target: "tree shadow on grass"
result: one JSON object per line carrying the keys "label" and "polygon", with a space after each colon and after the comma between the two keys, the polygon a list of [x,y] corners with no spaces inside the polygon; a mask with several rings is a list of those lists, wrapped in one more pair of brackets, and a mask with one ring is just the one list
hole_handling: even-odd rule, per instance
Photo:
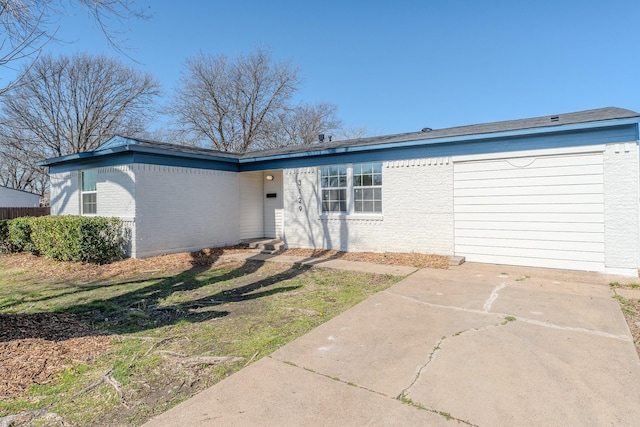
{"label": "tree shadow on grass", "polygon": [[[41,338],[57,340],[86,336],[110,334],[139,333],[148,330],[184,322],[195,323],[228,316],[231,312],[219,306],[232,302],[239,302],[263,298],[276,294],[293,291],[300,286],[282,286],[281,282],[291,279],[309,270],[309,266],[292,265],[289,269],[279,273],[244,283],[236,287],[201,296],[197,291],[204,287],[252,275],[265,263],[249,258],[240,266],[220,275],[200,276],[213,266],[194,262],[192,268],[175,275],[159,279],[139,280],[109,284],[108,286],[133,284],[152,282],[148,285],[104,299],[96,299],[49,312],[29,314],[0,314],[0,324],[30,324],[36,327],[23,328],[24,333],[16,332],[0,335],[0,342],[19,338]],[[58,323],[55,335],[45,331],[52,329],[41,327],[48,313],[51,322]],[[86,328],[78,328],[77,323],[85,324]],[[60,327],[60,323],[68,325],[68,328]],[[96,287],[92,286],[87,292]]]}

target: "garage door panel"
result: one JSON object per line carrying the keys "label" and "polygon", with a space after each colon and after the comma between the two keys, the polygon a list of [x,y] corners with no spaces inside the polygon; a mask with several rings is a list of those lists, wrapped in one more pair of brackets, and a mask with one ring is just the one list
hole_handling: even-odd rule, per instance
{"label": "garage door panel", "polygon": [[474,212],[481,213],[552,213],[560,212],[567,213],[598,213],[603,212],[603,206],[601,203],[591,204],[576,204],[553,204],[503,205],[458,205],[456,208],[456,215],[459,213],[470,213]]}
{"label": "garage door panel", "polygon": [[[517,222],[558,222],[563,223],[568,222],[581,223],[579,222],[600,224],[604,223],[604,214],[600,213],[456,213],[456,220],[463,221],[476,221],[480,223],[489,222],[500,222],[504,221]],[[479,228],[482,228],[482,224],[479,224]]]}
{"label": "garage door panel", "polygon": [[511,238],[461,237],[457,237],[457,243],[461,246],[472,247],[485,247],[519,249],[538,249],[579,252],[589,252],[602,253],[604,250],[604,242],[582,242],[555,240],[537,240],[527,239],[525,235],[521,238],[509,237]]}
{"label": "garage door panel", "polygon": [[508,170],[469,172],[460,172],[456,171],[456,179],[461,181],[483,179],[504,179],[517,178],[540,177],[546,177],[550,178],[567,176],[603,174],[603,165],[581,165],[579,166],[570,166],[555,168],[542,168],[536,169],[520,168],[516,168]]}
{"label": "garage door panel", "polygon": [[[488,186],[505,187],[518,187],[541,186],[547,186],[551,185],[548,177],[530,177],[526,178],[519,178],[495,180],[491,179],[483,179],[454,181],[454,190],[470,188],[484,188]],[[580,175],[576,176],[563,176],[561,180],[563,185],[584,184],[603,184],[604,180],[603,175]]]}
{"label": "garage door panel", "polygon": [[546,241],[554,241],[559,240],[571,242],[591,242],[604,243],[604,232],[581,232],[559,231],[551,231],[495,230],[471,229],[464,229],[458,228],[456,231],[456,242],[465,242],[461,238],[492,239],[522,239]]}
{"label": "garage door panel", "polygon": [[534,186],[525,186],[515,187],[511,186],[503,187],[490,183],[485,187],[460,189],[455,191],[456,197],[467,196],[475,197],[480,196],[494,196],[537,195],[556,195],[579,194],[603,194],[604,184],[579,184],[567,185],[564,183],[560,185]]}
{"label": "garage door panel", "polygon": [[523,248],[503,247],[474,246],[468,245],[459,245],[460,250],[465,253],[470,257],[473,255],[494,255],[505,256],[524,257],[542,259],[559,259],[579,261],[600,262],[604,262],[604,257],[602,253],[582,251],[568,251],[548,249]]}
{"label": "garage door panel", "polygon": [[511,159],[502,159],[474,162],[459,163],[456,169],[459,172],[474,172],[504,170],[509,170],[515,167],[521,167],[525,166],[530,169],[543,168],[550,168],[585,165],[601,165],[602,158],[602,154],[598,153],[585,154],[572,156],[571,163],[567,165],[567,156],[528,157],[515,157]]}
{"label": "garage door panel", "polygon": [[587,223],[551,223],[533,222],[529,223],[525,222],[513,222],[509,221],[501,222],[485,222],[480,225],[475,221],[455,221],[455,226],[456,230],[461,229],[479,229],[490,230],[531,231],[548,231],[552,232],[559,231],[582,232],[600,232],[604,233],[603,227],[599,224]]}
{"label": "garage door panel", "polygon": [[531,204],[545,204],[549,203],[556,204],[568,204],[579,203],[604,204],[604,194],[577,194],[570,197],[567,195],[545,195],[503,196],[454,196],[454,205],[464,204],[479,205],[508,205]]}
{"label": "garage door panel", "polygon": [[570,155],[459,162],[454,162],[454,206],[455,254],[466,256],[469,261],[488,262],[558,268],[572,268],[599,271],[604,271],[604,196],[603,153],[591,153],[586,155]]}
{"label": "garage door panel", "polygon": [[473,258],[473,262],[522,266],[550,268],[577,270],[603,272],[604,270],[601,262],[595,262],[553,259],[543,259],[523,257],[484,255],[475,255]]}

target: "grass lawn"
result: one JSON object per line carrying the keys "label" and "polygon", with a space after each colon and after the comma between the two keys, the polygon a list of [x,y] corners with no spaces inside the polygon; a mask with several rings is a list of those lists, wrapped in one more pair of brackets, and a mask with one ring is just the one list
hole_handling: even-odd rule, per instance
{"label": "grass lawn", "polygon": [[209,267],[196,266],[184,271],[137,271],[92,278],[74,277],[72,271],[63,277],[47,275],[26,265],[22,267],[8,266],[6,254],[0,261],[0,418],[26,411],[39,415],[39,425],[138,425],[264,356],[400,279],[395,277],[273,263],[232,263],[221,261]]}

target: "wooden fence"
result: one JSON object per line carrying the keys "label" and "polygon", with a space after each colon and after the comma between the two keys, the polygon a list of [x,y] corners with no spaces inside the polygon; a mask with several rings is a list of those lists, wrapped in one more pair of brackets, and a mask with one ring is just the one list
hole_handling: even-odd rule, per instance
{"label": "wooden fence", "polygon": [[0,220],[6,219],[10,219],[27,216],[43,216],[50,215],[50,207],[0,207]]}

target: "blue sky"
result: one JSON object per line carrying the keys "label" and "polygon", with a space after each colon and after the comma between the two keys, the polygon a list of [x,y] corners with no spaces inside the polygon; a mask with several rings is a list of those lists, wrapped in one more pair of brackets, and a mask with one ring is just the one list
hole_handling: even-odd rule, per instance
{"label": "blue sky", "polygon": [[[138,64],[125,57],[123,61],[153,74],[160,82],[167,98],[178,80],[185,60],[199,51],[230,56],[251,51],[259,46],[269,47],[275,59],[288,61],[300,69],[304,83],[298,101],[334,103],[339,107],[338,114],[348,127],[366,127],[370,135],[416,131],[424,127],[438,128],[561,113],[616,105],[640,112],[639,22],[640,0],[538,0],[534,1],[502,0],[288,1],[243,0],[225,1],[199,1],[137,0],[152,16],[148,21],[131,21],[116,27],[124,31],[130,55]],[[71,43],[48,45],[47,50],[54,53],[82,51],[123,56],[109,47],[96,27],[81,10],[68,9],[57,36]],[[8,79],[6,69],[0,77]]]}

